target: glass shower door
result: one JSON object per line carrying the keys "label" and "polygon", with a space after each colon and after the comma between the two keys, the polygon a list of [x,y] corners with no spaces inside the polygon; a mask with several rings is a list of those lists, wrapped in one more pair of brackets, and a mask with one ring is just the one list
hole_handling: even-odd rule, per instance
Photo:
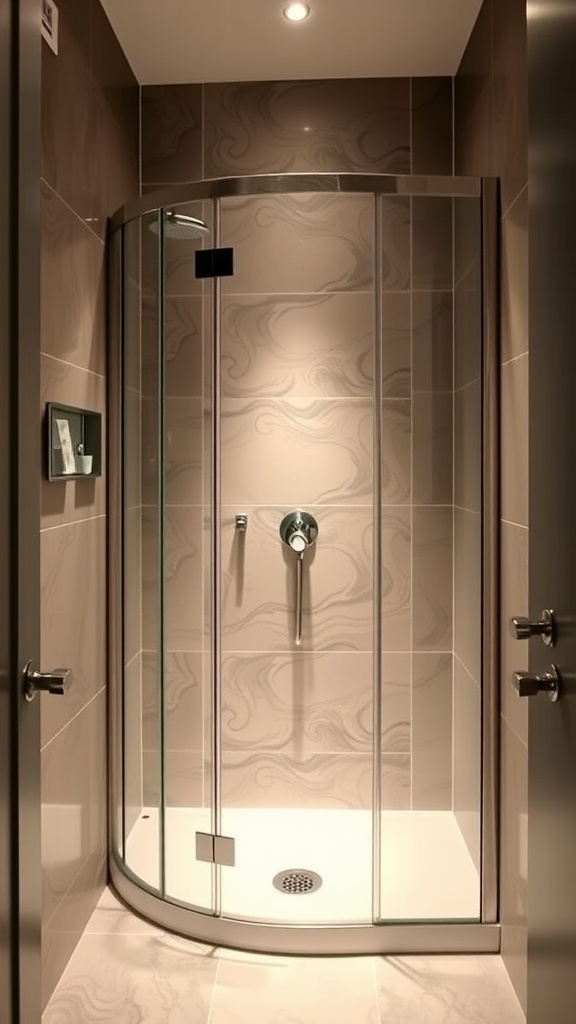
{"label": "glass shower door", "polygon": [[[301,193],[221,200],[222,245],[234,248],[234,275],[221,279],[221,650],[221,761],[222,833],[235,839],[236,865],[221,867],[223,915],[279,923],[358,923],[372,920],[373,567],[374,291],[374,204],[372,196]],[[280,535],[281,522],[291,513],[312,516],[319,532],[313,545],[292,548]],[[297,619],[301,590],[301,626]]]}
{"label": "glass shower door", "polygon": [[[480,199],[425,196],[402,199],[413,245],[400,291],[388,274],[384,259],[382,281],[382,626],[382,663],[380,784],[381,843],[380,858],[380,919],[384,921],[480,920],[482,673],[482,485],[482,251]],[[403,493],[386,487],[398,449],[399,419],[405,422],[408,473]],[[381,231],[385,246],[390,234],[390,200],[383,199]]]}

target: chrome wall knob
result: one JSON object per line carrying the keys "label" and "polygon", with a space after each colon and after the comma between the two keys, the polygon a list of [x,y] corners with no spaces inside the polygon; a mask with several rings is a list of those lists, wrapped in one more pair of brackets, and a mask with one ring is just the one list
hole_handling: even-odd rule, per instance
{"label": "chrome wall knob", "polygon": [[553,646],[556,639],[556,633],[554,616],[553,611],[549,609],[545,609],[541,614],[541,620],[534,620],[524,617],[513,617],[510,621],[510,632],[515,639],[524,640],[531,638],[533,636],[540,636],[543,642],[547,646]]}
{"label": "chrome wall knob", "polygon": [[32,660],[26,667],[24,675],[24,694],[27,701],[32,701],[38,692],[47,692],[54,695],[64,696],[69,692],[72,681],[72,673],[70,669],[64,668],[57,668],[47,673],[43,673],[36,670]]}
{"label": "chrome wall knob", "polygon": [[559,671],[555,665],[551,665],[549,672],[543,675],[539,675],[521,671],[517,671],[512,674],[512,683],[519,697],[529,697],[534,696],[541,692],[545,692],[553,703],[559,699],[561,679]]}

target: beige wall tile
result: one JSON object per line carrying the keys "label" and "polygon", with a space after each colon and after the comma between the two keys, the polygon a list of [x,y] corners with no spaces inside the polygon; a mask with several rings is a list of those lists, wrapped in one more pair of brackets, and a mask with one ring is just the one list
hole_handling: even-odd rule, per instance
{"label": "beige wall tile", "polygon": [[414,392],[412,404],[412,472],[413,502],[418,505],[450,505],[453,500],[453,450],[454,442],[453,419],[453,396],[451,392]]}
{"label": "beige wall tile", "polygon": [[64,665],[72,670],[72,688],[63,698],[42,694],[42,743],[46,744],[107,683],[106,641],[106,548],[105,519],[101,517],[45,531],[41,535],[41,663],[49,668]]}
{"label": "beige wall tile", "polygon": [[138,655],[124,667],[124,723],[123,740],[124,762],[124,804],[126,833],[129,833],[142,811],[142,664],[142,656]]}
{"label": "beige wall tile", "polygon": [[412,560],[412,535],[411,512],[410,507],[388,506],[382,509],[382,642],[384,651],[410,651],[412,644],[412,580],[411,576]]}
{"label": "beige wall tile", "polygon": [[[167,506],[164,524],[164,562],[165,614],[164,627],[167,650],[199,650],[202,642],[202,606],[193,596],[202,593],[202,509],[194,506]],[[145,506],[143,510],[142,539],[142,631],[144,648],[153,651],[157,649],[159,633],[159,610],[158,591],[160,578],[159,551],[159,521],[157,508]]]}
{"label": "beige wall tile", "polygon": [[223,659],[222,742],[223,750],[282,752],[294,757],[325,752],[355,752],[370,751],[372,742],[372,653],[340,652],[316,654],[300,653],[277,655],[249,653],[228,653]]}
{"label": "beige wall tile", "polygon": [[393,753],[408,753],[411,746],[411,728],[412,706],[411,681],[411,657],[409,653],[382,653],[382,698],[381,739],[383,751]]}
{"label": "beige wall tile", "polygon": [[527,8],[525,0],[507,0],[506,4],[497,1],[493,3],[494,121],[494,143],[496,163],[501,180],[501,193],[502,207],[505,212],[528,181],[528,172],[527,28]]}
{"label": "beige wall tile", "polygon": [[128,662],[142,650],[142,605],[143,601],[142,580],[142,510],[139,506],[128,510],[125,516],[125,540],[123,574],[124,596],[124,656]]}
{"label": "beige wall tile", "polygon": [[373,391],[373,303],[370,295],[365,293],[340,294],[268,295],[225,296],[222,305],[222,387],[224,396],[237,398],[276,397],[370,397]]}
{"label": "beige wall tile", "polygon": [[[201,751],[170,750],[165,753],[164,770],[164,797],[167,807],[201,807],[203,803],[204,770]],[[143,751],[143,787],[145,807],[160,807],[160,784],[161,772],[159,751]]]}
{"label": "beige wall tile", "polygon": [[203,345],[203,312],[201,295],[185,295],[183,296],[167,296],[165,302],[165,383],[167,396],[173,398],[180,397],[202,397],[203,376],[202,371]]}
{"label": "beige wall tile", "polygon": [[452,809],[452,716],[453,694],[453,659],[451,654],[414,654],[412,660],[412,809],[439,810]]}
{"label": "beige wall tile", "polygon": [[412,198],[412,282],[414,290],[451,290],[453,280],[452,199],[425,196]]}
{"label": "beige wall tile", "polygon": [[106,857],[106,700],[103,690],[42,750],[41,762],[42,780],[42,834],[43,921],[46,926],[82,871],[96,872]]}
{"label": "beige wall tile", "polygon": [[170,505],[180,505],[201,504],[203,479],[202,466],[203,442],[203,399],[194,397],[180,398],[167,397],[164,408],[165,424],[164,447],[165,469],[164,481],[166,500]]}
{"label": "beige wall tile", "polygon": [[[247,753],[228,751],[223,754],[222,785],[222,800],[227,807],[268,807],[367,808],[371,806],[372,794],[372,757],[366,753],[340,753],[291,756],[283,753],[265,752]],[[403,757],[403,755],[387,755],[391,757]]]}
{"label": "beige wall tile", "polygon": [[453,299],[451,291],[435,292],[418,291],[412,294],[412,382],[415,391],[438,392],[451,391],[453,384]]}
{"label": "beige wall tile", "polygon": [[482,434],[483,429],[482,416],[481,382],[478,380],[459,389],[454,396],[455,415],[454,432],[454,501],[456,506],[480,514],[482,502],[482,475],[483,471]]}
{"label": "beige wall tile", "polygon": [[[225,399],[222,406],[222,496],[225,504],[245,505],[256,501],[263,504],[284,504],[295,507],[310,504],[370,504],[372,489],[372,403],[367,399],[355,399],[305,400],[306,399],[245,400]],[[393,448],[388,464],[388,491],[392,494],[402,487],[400,464],[405,446],[405,432],[399,429],[392,436]]]}
{"label": "beige wall tile", "polygon": [[413,509],[413,604],[412,611],[413,633],[413,648],[417,651],[449,651],[452,647],[452,611],[453,511],[451,507],[420,507]]}
{"label": "beige wall tile", "polygon": [[202,679],[202,652],[166,652],[164,666],[164,681],[160,680],[155,653],[145,651],[142,656],[143,672],[142,742],[145,750],[158,750],[160,745],[160,727],[159,718],[160,694],[163,693],[164,717],[164,743],[166,751],[202,751],[203,738]]}
{"label": "beige wall tile", "polygon": [[411,297],[409,292],[386,292],[383,299],[382,318],[383,329],[382,336],[382,394],[385,399],[411,399],[411,370],[410,303]]}
{"label": "beige wall tile", "polygon": [[493,0],[484,0],[455,79],[455,169],[457,174],[491,175],[496,173],[494,155],[493,85],[492,66]]}

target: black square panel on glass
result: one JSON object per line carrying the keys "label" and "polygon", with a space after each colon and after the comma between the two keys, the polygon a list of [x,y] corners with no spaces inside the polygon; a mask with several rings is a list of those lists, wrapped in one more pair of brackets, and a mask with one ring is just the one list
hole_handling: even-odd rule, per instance
{"label": "black square panel on glass", "polygon": [[218,277],[232,276],[234,272],[233,265],[233,253],[234,251],[232,247],[219,247],[219,248],[196,250],[195,255],[195,278],[202,279]]}

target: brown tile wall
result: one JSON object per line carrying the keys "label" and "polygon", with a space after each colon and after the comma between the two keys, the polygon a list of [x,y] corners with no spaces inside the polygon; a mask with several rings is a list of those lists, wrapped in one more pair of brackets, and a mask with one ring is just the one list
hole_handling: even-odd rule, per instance
{"label": "brown tile wall", "polygon": [[515,698],[509,683],[511,669],[527,667],[527,649],[509,637],[507,622],[513,614],[528,614],[528,463],[527,138],[526,0],[485,0],[455,81],[455,159],[457,172],[499,176],[501,181],[501,390],[502,401],[501,548],[501,740],[501,882],[500,901],[503,930],[503,957],[521,1003],[526,1009],[527,817],[527,706]]}
{"label": "brown tile wall", "polygon": [[[292,803],[296,784],[299,799],[320,806],[363,805],[370,800],[371,632],[370,551],[367,541],[371,520],[371,402],[370,211],[361,197],[303,197],[226,200],[222,215],[223,242],[235,246],[236,276],[223,284],[223,563],[226,571],[224,603],[224,790],[228,803]],[[453,501],[452,214],[450,201],[392,199],[385,203],[383,383],[384,454],[383,547],[384,800],[388,807],[448,808],[452,806],[452,579]],[[452,173],[452,83],[450,79],[370,80],[159,86],[143,88],[142,191],[205,177],[267,172],[324,171]],[[201,419],[201,366],[194,363],[206,313],[190,270],[190,245],[167,243],[168,511],[167,639],[169,651],[168,789],[170,802],[188,804],[201,797],[202,737],[196,725],[205,718],[200,681],[203,627],[200,611],[185,598],[200,581],[202,541]],[[279,546],[277,531],[283,513],[301,504],[318,516],[322,537],[305,574],[304,654],[291,648],[293,566]],[[157,677],[153,650],[144,677],[144,801],[157,801]],[[143,647],[157,636],[155,604],[157,566],[144,568]],[[151,506],[145,511],[143,552],[156,535],[157,516]],[[234,533],[234,513],[247,511],[251,519],[245,539]],[[412,733],[419,741],[411,772]],[[280,574],[269,572],[280,556]]]}
{"label": "brown tile wall", "polygon": [[[42,45],[42,271],[41,414],[48,400],[105,413],[106,389],[105,301],[105,237],[107,216],[138,191],[138,88],[98,0],[59,0],[59,55]],[[100,479],[42,484],[41,557],[41,654],[43,666],[69,665],[74,675],[73,690],[65,699],[42,696],[43,1000],[48,1000],[100,894],[106,875],[106,472]]]}

